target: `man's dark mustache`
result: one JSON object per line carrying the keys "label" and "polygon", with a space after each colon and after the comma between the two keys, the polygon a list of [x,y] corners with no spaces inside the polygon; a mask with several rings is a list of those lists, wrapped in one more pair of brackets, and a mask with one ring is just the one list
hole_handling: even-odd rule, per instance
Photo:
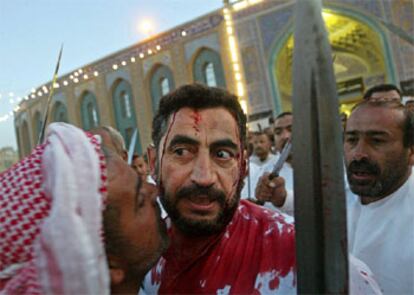
{"label": "man's dark mustache", "polygon": [[192,196],[202,196],[207,197],[210,202],[216,201],[223,205],[225,204],[225,193],[212,187],[205,187],[197,185],[198,184],[194,184],[189,186],[188,186],[181,189],[176,193],[176,201],[177,201],[184,198],[191,199]]}
{"label": "man's dark mustache", "polygon": [[350,163],[348,167],[348,170],[352,173],[356,173],[360,172],[378,175],[379,173],[380,175],[380,169],[377,164],[370,161],[366,159],[361,159],[363,160],[355,160]]}

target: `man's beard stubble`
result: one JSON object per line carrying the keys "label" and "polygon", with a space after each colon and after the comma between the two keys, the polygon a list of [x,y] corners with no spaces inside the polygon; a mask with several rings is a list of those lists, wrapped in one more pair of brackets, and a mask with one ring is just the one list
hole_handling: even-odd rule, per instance
{"label": "man's beard stubble", "polygon": [[[182,233],[195,237],[200,237],[207,236],[221,232],[231,220],[238,206],[240,198],[240,194],[242,187],[242,183],[239,183],[236,188],[236,191],[230,199],[226,203],[226,197],[223,191],[210,187],[201,187],[195,184],[180,189],[174,197],[166,193],[164,189],[159,190],[163,193],[160,198],[162,204],[174,224]],[[220,209],[217,216],[214,220],[205,221],[195,220],[182,216],[182,215],[177,208],[178,202],[182,199],[196,197],[202,195],[208,197],[209,201],[213,202],[214,201],[218,202]]]}
{"label": "man's beard stubble", "polygon": [[[355,160],[350,163],[347,168],[347,173],[348,179],[352,192],[360,196],[381,199],[394,192],[407,174],[407,166],[408,160],[405,155],[401,155],[400,157],[392,159],[392,163],[389,161],[386,162],[382,171],[379,165],[373,161],[367,159],[363,159],[358,161]],[[363,182],[352,179],[352,172],[363,172],[371,174],[375,177],[373,181],[369,182]]]}
{"label": "man's beard stubble", "polygon": [[157,230],[159,235],[160,241],[159,247],[153,251],[149,252],[147,251],[143,252],[143,250],[132,243],[125,237],[120,229],[120,210],[118,206],[108,203],[103,213],[104,219],[103,217],[104,224],[103,226],[105,238],[105,246],[107,254],[113,255],[124,260],[126,264],[126,274],[125,281],[135,281],[139,278],[143,277],[156,263],[161,255],[165,252],[169,245],[169,239],[165,223],[161,218],[159,205],[156,203],[157,219]]}

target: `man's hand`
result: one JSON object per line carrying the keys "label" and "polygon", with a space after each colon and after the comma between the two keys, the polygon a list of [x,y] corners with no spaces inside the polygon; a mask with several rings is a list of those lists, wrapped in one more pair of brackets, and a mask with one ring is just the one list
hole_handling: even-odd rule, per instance
{"label": "man's hand", "polygon": [[281,207],[285,202],[287,194],[285,187],[285,181],[283,177],[277,177],[270,180],[269,177],[269,173],[264,173],[259,179],[255,191],[255,197],[259,200],[264,202],[269,201],[276,207]]}

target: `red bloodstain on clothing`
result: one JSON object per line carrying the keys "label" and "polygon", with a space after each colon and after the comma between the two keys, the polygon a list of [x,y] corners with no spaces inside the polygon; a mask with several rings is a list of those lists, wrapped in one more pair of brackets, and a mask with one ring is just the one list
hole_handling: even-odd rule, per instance
{"label": "red bloodstain on clothing", "polygon": [[175,294],[179,293],[192,294],[211,294],[228,287],[231,294],[259,294],[262,288],[255,288],[255,283],[258,278],[269,276],[270,280],[262,282],[263,290],[270,289],[276,293],[282,280],[287,279],[283,285],[290,284],[291,288],[295,290],[295,267],[296,263],[295,252],[295,241],[293,224],[287,222],[284,216],[277,212],[271,212],[249,202],[242,200],[230,223],[219,233],[205,238],[197,238],[180,235],[177,240],[177,234],[174,230],[170,231],[172,244],[164,255],[165,265],[158,265],[153,268],[159,271],[156,277],[152,276],[151,280],[160,286],[158,293],[163,294]]}
{"label": "red bloodstain on clothing", "polygon": [[279,285],[280,281],[278,276],[274,276],[276,277],[270,281],[269,286],[270,289],[273,290],[277,289]]}
{"label": "red bloodstain on clothing", "polygon": [[163,269],[165,265],[165,259],[162,257],[161,257],[157,264],[158,266],[158,268],[153,268],[151,271],[151,283],[154,284],[161,281],[161,273],[157,270],[162,269]]}

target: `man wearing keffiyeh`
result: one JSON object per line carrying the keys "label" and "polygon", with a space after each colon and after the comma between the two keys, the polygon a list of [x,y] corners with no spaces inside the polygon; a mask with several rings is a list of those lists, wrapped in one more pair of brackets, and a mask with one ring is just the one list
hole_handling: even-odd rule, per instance
{"label": "man wearing keffiyeh", "polygon": [[76,127],[61,123],[50,124],[44,144],[35,148],[31,155],[0,175],[0,294],[86,294],[135,293],[144,274],[155,262],[166,244],[166,240],[155,199],[156,189],[140,181],[133,170],[111,150],[100,146],[98,137],[91,136]]}

